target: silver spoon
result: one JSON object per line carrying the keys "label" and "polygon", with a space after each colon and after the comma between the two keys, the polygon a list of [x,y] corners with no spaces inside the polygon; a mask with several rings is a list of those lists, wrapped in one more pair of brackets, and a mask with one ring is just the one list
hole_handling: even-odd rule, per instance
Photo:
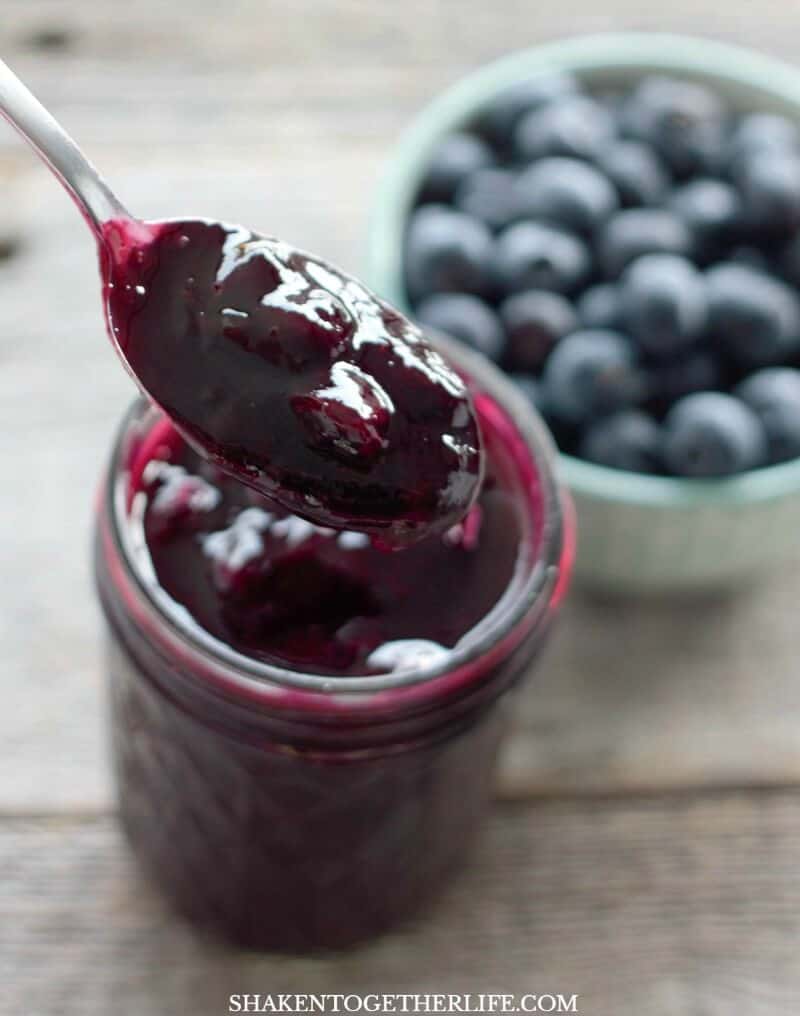
{"label": "silver spoon", "polygon": [[64,129],[4,62],[0,59],[0,112],[29,143],[60,181],[73,199],[96,236],[100,238],[102,224],[112,219],[133,219],[128,212],[75,142]]}
{"label": "silver spoon", "polygon": [[[477,419],[464,382],[426,342],[417,328],[351,278],[316,258],[245,229],[202,220],[143,223],[130,215],[77,145],[6,64],[0,61],[0,112],[21,133],[65,187],[98,240],[104,286],[104,306],[109,335],[128,372],[199,453],[296,513],[318,524],[374,531],[400,544],[445,529],[462,517],[478,495],[484,469]],[[192,246],[218,251],[220,259],[204,291],[180,251]],[[281,329],[291,342],[300,313],[318,345],[293,357],[280,347]],[[145,270],[148,249],[162,242],[175,244],[170,254]],[[406,398],[421,385],[425,393],[416,403]],[[277,341],[277,359],[262,354]],[[400,440],[388,440],[395,419]]]}

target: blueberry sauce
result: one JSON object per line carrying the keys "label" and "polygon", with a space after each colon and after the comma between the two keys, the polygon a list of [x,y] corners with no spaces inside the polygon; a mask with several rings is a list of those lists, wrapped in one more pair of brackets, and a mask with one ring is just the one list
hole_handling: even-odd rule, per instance
{"label": "blueberry sauce", "polygon": [[130,468],[129,510],[147,554],[154,581],[170,599],[184,608],[196,625],[235,650],[260,661],[301,671],[346,676],[385,672],[438,659],[474,631],[507,590],[530,543],[524,503],[503,466],[500,436],[493,433],[491,420],[481,420],[487,443],[488,470],[478,499],[461,522],[397,552],[379,545],[364,533],[320,527],[296,515],[204,460],[184,441],[166,417],[161,419],[138,450]]}
{"label": "blueberry sauce", "polygon": [[[479,428],[465,384],[411,323],[352,278],[312,256],[238,227],[197,220],[145,224],[116,220],[105,224],[101,258],[109,330],[127,365],[149,397],[160,406],[199,455],[298,516],[317,525],[377,535],[385,544],[402,545],[448,530],[465,516],[479,493],[483,468]],[[246,495],[223,484],[215,525]],[[195,474],[201,463],[185,450],[183,465]],[[336,599],[342,589],[322,585]]]}

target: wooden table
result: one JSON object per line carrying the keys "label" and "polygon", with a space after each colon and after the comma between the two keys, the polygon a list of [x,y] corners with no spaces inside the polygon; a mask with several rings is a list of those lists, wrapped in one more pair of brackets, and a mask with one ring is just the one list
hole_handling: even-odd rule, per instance
{"label": "wooden table", "polygon": [[[198,938],[169,914],[136,873],[116,828],[104,756],[99,621],[88,572],[88,538],[93,488],[131,386],[104,343],[91,244],[67,201],[9,131],[0,131],[0,497],[0,745],[0,1014],[47,1016],[215,1016],[226,1011],[228,992],[361,991],[557,992],[580,995],[580,1012],[597,1016],[770,1016],[800,1012],[800,684],[795,664],[799,583],[790,571],[734,600],[701,605],[597,605],[574,597],[535,689],[526,696],[500,779],[500,800],[468,870],[420,920],[362,951],[324,959],[279,959],[238,954]],[[733,5],[674,0],[666,11],[628,0],[535,6],[527,2],[317,0],[115,4],[98,0],[2,0],[0,50],[80,139],[135,211],[144,216],[204,212],[262,226],[358,270],[369,194],[393,139],[423,101],[468,69],[519,45],[568,33],[622,28],[663,28],[726,36],[791,58],[800,32],[800,2],[789,0]]]}

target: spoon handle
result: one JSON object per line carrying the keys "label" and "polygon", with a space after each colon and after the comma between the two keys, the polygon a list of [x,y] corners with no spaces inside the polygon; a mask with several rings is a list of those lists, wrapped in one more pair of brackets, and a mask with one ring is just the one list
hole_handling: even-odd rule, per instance
{"label": "spoon handle", "polygon": [[102,224],[110,219],[131,217],[69,135],[4,62],[0,59],[0,112],[31,145],[59,179],[70,194],[94,232],[99,236]]}

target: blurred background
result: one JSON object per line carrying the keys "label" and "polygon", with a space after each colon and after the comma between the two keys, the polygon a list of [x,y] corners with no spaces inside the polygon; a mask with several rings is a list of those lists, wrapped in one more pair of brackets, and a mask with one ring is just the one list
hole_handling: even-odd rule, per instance
{"label": "blurred background", "polygon": [[[468,873],[417,923],[358,953],[315,961],[244,957],[193,937],[140,881],[115,829],[104,748],[101,643],[89,566],[92,501],[113,432],[134,391],[104,337],[93,243],[67,198],[10,129],[0,130],[0,739],[0,1013],[149,1015],[222,1013],[233,991],[478,991],[578,993],[580,1012],[595,1015],[795,1014],[800,1006],[800,795],[800,693],[796,609],[800,584],[791,568],[738,595],[697,604],[599,603],[574,595],[535,686],[520,705],[517,730],[503,763],[494,817]],[[727,4],[679,0],[655,9],[635,0],[538,5],[527,2],[314,0],[120,4],[90,0],[1,0],[0,53],[76,137],[132,211],[143,218],[201,214],[242,222],[317,252],[357,273],[363,266],[370,201],[392,146],[417,110],[465,72],[515,49],[567,35],[626,29],[678,31],[746,44],[788,60],[800,59],[800,1]]]}

